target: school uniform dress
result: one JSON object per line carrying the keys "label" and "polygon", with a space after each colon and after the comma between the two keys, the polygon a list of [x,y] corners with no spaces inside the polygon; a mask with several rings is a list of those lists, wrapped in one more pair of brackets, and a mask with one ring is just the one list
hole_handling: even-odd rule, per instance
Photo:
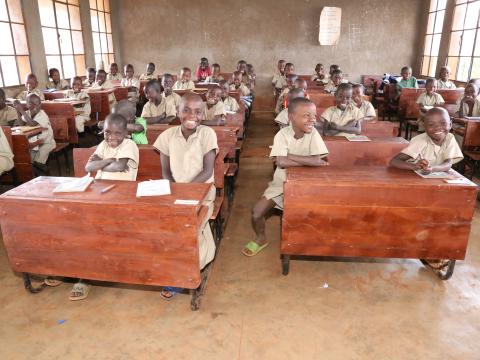
{"label": "school uniform dress", "polygon": [[279,124],[280,127],[282,128],[287,126],[290,124],[288,116],[288,108],[284,108],[275,118],[274,121]]}
{"label": "school uniform dress", "polygon": [[205,111],[204,120],[214,120],[214,117],[217,116],[221,115],[226,116],[226,112],[225,107],[222,101],[218,101],[217,103],[210,108],[208,108],[208,105],[205,105]]}
{"label": "school uniform dress", "polygon": [[368,117],[376,117],[376,113],[374,108],[370,101],[363,100],[360,106],[361,107],[357,107],[360,113],[361,118]]}
{"label": "school uniform dress", "polygon": [[135,91],[128,91],[128,100],[133,103],[136,104],[138,101],[139,94],[140,82],[137,78],[133,77],[131,78],[124,78],[121,80],[121,84],[120,84],[122,87],[135,88]]}
{"label": "school uniform dress", "polygon": [[176,113],[176,108],[172,102],[167,103],[165,98],[161,97],[161,101],[158,105],[154,102],[150,100],[144,105],[141,115],[142,118],[148,118],[162,116],[168,117],[172,116],[176,116],[177,112]]}
{"label": "school uniform dress", "polygon": [[142,73],[139,78],[139,80],[152,80],[157,79],[157,74],[156,76],[153,72],[152,74]]}
{"label": "school uniform dress", "polygon": [[[113,89],[113,84],[108,80],[107,80],[101,84],[97,82],[93,83],[91,87],[92,90],[108,90]],[[113,91],[112,92],[108,94],[109,103],[110,111],[110,113],[113,107],[117,102],[114,94]]]}
{"label": "school uniform dress", "polygon": [[[305,133],[303,137],[299,139],[295,139],[294,135],[295,135],[293,127],[287,126],[282,129],[275,135],[273,145],[270,154],[270,158],[281,156],[287,156],[288,154],[306,156],[321,155],[322,157],[327,155],[328,151],[318,131],[315,129],[309,134]],[[269,184],[263,195],[267,199],[274,201],[277,207],[283,209],[283,185],[286,180],[286,170],[279,167],[277,167],[273,176],[273,180]]]}
{"label": "school uniform dress", "polygon": [[240,110],[240,107],[236,99],[230,96],[227,96],[223,101],[225,108],[226,111],[235,112],[236,112]]}
{"label": "school uniform dress", "polygon": [[141,117],[137,117],[135,120],[135,124],[139,124],[139,125],[143,126],[144,130],[141,132],[135,132],[131,134],[131,137],[135,144],[140,145],[147,145],[148,143],[147,134],[146,136],[147,130],[147,123],[145,119]]}
{"label": "school uniform dress", "polygon": [[[53,130],[47,114],[42,110],[41,110],[31,119],[38,123],[40,127],[46,129],[42,133],[38,135],[38,139],[43,141],[43,143],[31,150],[32,161],[44,164],[47,162],[50,152],[55,149],[56,145],[54,138]],[[31,117],[29,109],[25,112]],[[22,119],[25,122],[24,116]]]}
{"label": "school uniform dress", "polygon": [[[477,97],[475,100],[471,116],[476,117],[480,116],[480,97]],[[463,98],[464,97],[457,99],[455,114],[459,114],[461,102]],[[463,112],[464,116],[468,116],[469,112],[469,108],[468,104],[464,103],[463,104]]]}
{"label": "school uniform dress", "polygon": [[[358,120],[362,118],[362,116],[358,108],[352,104],[349,104],[343,111],[336,106],[332,106],[328,108],[322,113],[321,117],[325,120],[330,123],[334,123],[340,126],[344,126],[353,121],[354,120]],[[352,134],[344,132],[339,132],[334,136],[348,136]]]}
{"label": "school uniform dress", "polygon": [[184,82],[180,80],[177,80],[173,86],[173,90],[191,90],[195,89],[195,85],[193,81],[192,80]]}
{"label": "school uniform dress", "polygon": [[7,105],[2,109],[0,109],[0,126],[9,126],[9,122],[11,122],[15,120],[17,120],[18,115],[17,112],[13,107]]}
{"label": "school uniform dress", "polygon": [[181,96],[174,92],[173,91],[170,95],[166,96],[165,97],[165,93],[162,93],[162,97],[165,99],[167,108],[175,108],[175,116],[177,115],[181,100]]}
{"label": "school uniform dress", "polygon": [[440,79],[438,80],[437,81],[437,89],[456,89],[456,85],[451,81],[450,80],[444,81]]}
{"label": "school uniform dress", "polygon": [[110,73],[108,73],[107,76],[107,80],[112,81],[121,81],[123,77],[122,76],[120,73],[118,73],[114,75],[113,75]]}
{"label": "school uniform dress", "polygon": [[40,98],[43,102],[45,99],[43,92],[40,89],[36,88],[28,92],[27,90],[21,92],[17,97],[18,100],[26,100],[29,95],[31,94],[35,94],[40,97]]}
{"label": "school uniform dress", "polygon": [[1,127],[0,128],[0,175],[3,173],[12,169],[14,165],[13,158],[14,156],[11,149],[7,139]]}
{"label": "school uniform dress", "polygon": [[90,120],[91,109],[90,98],[86,90],[82,90],[76,93],[74,90],[68,90],[66,93],[66,98],[76,98],[74,99],[85,101],[85,104],[79,105],[74,106],[75,114],[75,118],[76,128],[79,133],[84,133],[84,123]]}
{"label": "school uniform dress", "polygon": [[411,157],[410,162],[415,163],[421,159],[426,159],[429,163],[430,166],[435,166],[440,165],[450,158],[453,164],[457,163],[463,159],[463,155],[459,146],[452,133],[448,133],[443,142],[440,146],[435,144],[431,138],[425,132],[412,138],[408,146],[400,152]]}
{"label": "school uniform dress", "polygon": [[60,79],[59,83],[56,84],[52,81],[47,82],[45,86],[47,90],[48,89],[51,90],[51,89],[60,90],[68,89],[70,87],[70,83],[66,80],[64,79]]}
{"label": "school uniform dress", "polygon": [[[194,134],[190,135],[188,139],[185,139],[181,130],[181,126],[172,127],[160,134],[153,146],[165,155],[169,157],[172,175],[176,183],[190,183],[203,169],[203,157],[212,150],[218,151],[217,138],[214,130],[207,126],[199,125]],[[213,204],[216,192],[214,185],[214,174],[205,182],[213,185],[204,203],[209,210],[200,227],[198,236],[199,248],[199,264],[201,269],[214,259],[215,251],[215,245],[212,233],[208,222],[213,212]]]}
{"label": "school uniform dress", "polygon": [[136,180],[139,163],[139,150],[135,142],[129,139],[124,139],[120,145],[115,148],[110,147],[105,140],[98,145],[94,153],[103,159],[113,158],[117,160],[124,158],[128,158],[127,167],[128,165],[128,170],[124,172],[110,172],[98,170],[95,179],[112,180],[134,181]]}

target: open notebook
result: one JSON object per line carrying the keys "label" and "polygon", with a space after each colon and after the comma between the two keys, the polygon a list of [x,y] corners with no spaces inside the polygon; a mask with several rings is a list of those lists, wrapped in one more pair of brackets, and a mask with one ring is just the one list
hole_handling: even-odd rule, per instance
{"label": "open notebook", "polygon": [[91,174],[89,173],[85,176],[80,178],[76,178],[70,177],[62,178],[62,182],[53,190],[53,193],[63,193],[80,192],[84,192],[93,181],[95,179],[89,175]]}

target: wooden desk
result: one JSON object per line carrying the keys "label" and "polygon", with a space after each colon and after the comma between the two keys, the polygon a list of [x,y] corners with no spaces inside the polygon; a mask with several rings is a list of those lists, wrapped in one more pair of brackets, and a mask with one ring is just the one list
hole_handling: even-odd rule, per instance
{"label": "wooden desk", "polygon": [[17,174],[18,180],[21,182],[26,182],[34,178],[34,174],[32,164],[32,160],[30,150],[37,145],[38,145],[42,142],[29,143],[28,139],[34,136],[38,135],[43,131],[41,128],[37,128],[24,133],[20,132],[12,131],[12,141],[13,145],[12,150],[14,154],[14,164]]}
{"label": "wooden desk", "polygon": [[90,97],[91,105],[91,109],[92,117],[96,117],[98,121],[105,120],[106,117],[110,112],[109,94],[115,91],[114,89],[102,90],[88,89],[87,92]]}
{"label": "wooden desk", "polygon": [[[84,193],[53,194],[52,190],[65,178],[39,177],[0,196],[0,221],[3,239],[11,267],[15,272],[42,274],[123,283],[162,286],[173,286],[197,290],[201,285],[198,249],[198,230],[207,213],[206,207],[201,206],[210,189],[210,184],[170,184],[172,194],[165,196],[136,198],[137,183],[126,181],[95,181]],[[199,205],[174,205],[176,199],[198,200]],[[115,188],[104,194],[99,192],[114,182]]]}
{"label": "wooden desk", "polygon": [[323,138],[329,153],[327,158],[330,165],[337,167],[364,166],[368,165],[373,166],[387,166],[392,158],[408,146],[408,141],[400,137],[383,137],[373,138],[368,142],[353,142],[349,141],[344,137],[327,136]]}
{"label": "wooden desk", "polygon": [[430,259],[464,259],[476,202],[477,188],[476,184],[466,185],[450,185],[441,180],[424,179],[411,171],[370,166],[360,166],[341,168],[331,166],[318,168],[292,168],[287,170],[287,180],[284,186],[284,208],[281,247],[284,274],[288,274],[290,255],[365,257],[384,257]]}
{"label": "wooden desk", "polygon": [[[201,96],[204,102],[205,100],[206,102],[206,93],[208,89],[204,87],[205,88],[196,88],[193,90],[172,90],[176,93],[181,96],[188,92],[193,92]],[[229,96],[230,96],[236,99],[239,104],[240,104],[240,92],[238,91],[229,91]]]}

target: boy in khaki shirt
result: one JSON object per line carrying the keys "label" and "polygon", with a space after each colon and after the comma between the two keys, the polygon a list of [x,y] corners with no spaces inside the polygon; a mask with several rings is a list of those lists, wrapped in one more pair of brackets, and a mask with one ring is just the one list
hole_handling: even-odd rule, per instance
{"label": "boy in khaki shirt", "polygon": [[127,120],[122,116],[118,114],[111,114],[107,116],[104,125],[104,140],[97,147],[94,153],[90,158],[85,167],[85,172],[97,172],[95,179],[135,181],[137,174],[139,163],[139,151],[137,145],[131,140],[126,138],[127,134]]}
{"label": "boy in khaki shirt", "polygon": [[125,76],[121,81],[120,85],[123,87],[127,87],[128,89],[128,100],[134,104],[138,102],[140,83],[138,79],[134,77],[134,69],[133,65],[129,64],[127,64],[124,68]]}
{"label": "boy in khaki shirt", "polygon": [[107,80],[112,81],[120,81],[122,80],[122,76],[118,71],[118,66],[116,63],[112,63],[110,66],[110,71],[106,78]]}
{"label": "boy in khaki shirt", "polygon": [[438,79],[438,89],[455,89],[456,85],[451,81],[449,79],[451,72],[450,68],[447,66],[443,66],[440,71],[440,79]]}
{"label": "boy in khaki shirt", "polygon": [[221,80],[223,81],[220,81],[219,85],[222,91],[221,96],[223,102],[225,107],[225,111],[228,112],[236,112],[240,110],[240,107],[236,99],[232,97],[229,95],[230,87],[227,81],[225,80]]}
{"label": "boy in khaki shirt", "polygon": [[418,127],[418,131],[424,132],[423,117],[428,110],[436,105],[444,104],[445,102],[442,96],[435,92],[437,87],[437,80],[433,78],[427,79],[425,87],[426,91],[418,96],[416,102],[419,106],[419,110],[421,115],[417,121]]}
{"label": "boy in khaki shirt", "polygon": [[298,78],[298,76],[294,74],[288,74],[286,77],[286,86],[282,91],[279,96],[276,103],[275,112],[277,114],[281,112],[284,107],[285,98],[287,97],[289,91],[295,88],[295,82]]}
{"label": "boy in khaki shirt", "polygon": [[[450,131],[451,127],[451,121],[447,111],[438,107],[428,110],[424,118],[425,133],[418,135],[411,139],[410,144],[391,160],[390,165],[399,169],[414,170],[427,174],[434,172],[448,172],[451,168],[453,164],[457,163],[463,159],[463,155],[454,136]],[[450,260],[431,259],[426,261],[430,267],[437,271],[444,271],[450,263]]]}
{"label": "boy in khaki shirt", "polygon": [[323,135],[338,136],[348,136],[352,134],[359,135],[361,132],[361,122],[363,119],[358,108],[352,103],[352,85],[345,83],[339,85],[335,94],[336,106],[331,106],[324,111],[321,116],[321,122],[323,122]]}
{"label": "boy in khaki shirt", "polygon": [[352,99],[354,104],[358,109],[363,120],[372,120],[376,118],[376,113],[374,108],[371,102],[364,100],[364,86],[361,84],[356,84],[352,86]]}
{"label": "boy in khaki shirt", "polygon": [[167,108],[172,109],[170,108],[175,108],[176,111],[175,114],[176,117],[178,110],[181,100],[181,96],[174,92],[173,91],[174,79],[172,75],[170,74],[165,74],[162,76],[161,83],[164,91],[163,91],[162,95],[165,100],[166,100],[166,104]]}
{"label": "boy in khaki shirt", "polygon": [[3,173],[12,169],[14,165],[13,158],[14,156],[11,149],[8,141],[1,127],[0,128],[0,175],[4,174]]}
{"label": "boy in khaki shirt", "polygon": [[54,138],[53,130],[48,116],[41,108],[41,99],[35,94],[30,94],[26,101],[27,111],[25,111],[23,105],[18,101],[15,102],[15,108],[19,114],[17,124],[21,126],[39,126],[45,129],[38,137],[38,139],[43,141],[43,143],[30,150],[33,164],[36,170],[40,170],[40,173],[48,173],[48,169],[46,165],[50,152],[55,149],[56,145]]}
{"label": "boy in khaki shirt", "polygon": [[183,67],[180,73],[180,80],[177,80],[173,86],[173,90],[191,90],[195,89],[195,85],[193,81],[191,79],[191,69],[187,67]]}
{"label": "boy in khaki shirt", "polygon": [[243,77],[241,72],[239,71],[234,71],[232,75],[232,83],[230,86],[230,90],[233,91],[239,91],[241,96],[244,97],[250,96],[251,92],[249,88],[242,82]]}
{"label": "boy in khaki shirt", "polygon": [[468,83],[465,88],[464,94],[457,100],[457,105],[456,116],[463,117],[467,116],[472,117],[476,117],[480,116],[480,96],[478,96],[478,90],[477,86],[473,83]]}
{"label": "boy in khaki shirt", "polygon": [[38,81],[36,75],[32,73],[31,73],[26,76],[25,85],[26,90],[21,92],[17,97],[17,99],[23,101],[27,99],[27,98],[30,94],[34,94],[38,96],[42,102],[43,100],[44,102],[45,98],[43,92],[39,89],[38,88]]}
{"label": "boy in khaki shirt", "polygon": [[92,86],[95,82],[96,78],[96,71],[94,68],[90,67],[86,69],[86,79],[83,81],[82,85],[84,88],[88,88]]}
{"label": "boy in khaki shirt", "polygon": [[86,90],[82,89],[82,79],[79,77],[73,77],[71,83],[72,89],[67,91],[65,94],[65,98],[73,98],[79,100],[85,101],[85,104],[81,105],[74,105],[75,115],[75,120],[77,132],[82,133],[84,132],[84,126],[85,122],[89,121],[91,112],[90,98]]}
{"label": "boy in khaki shirt", "polygon": [[49,76],[52,81],[47,82],[46,87],[46,89],[64,90],[69,88],[69,84],[67,80],[63,79],[60,78],[60,74],[57,68],[52,68],[50,69],[49,70]]}
{"label": "boy in khaki shirt", "polygon": [[[108,90],[113,89],[113,85],[111,81],[107,80],[107,73],[103,70],[101,69],[97,71],[96,80],[94,84],[91,87],[92,90]],[[113,91],[112,92],[108,94],[110,110],[110,112],[112,108],[116,103],[117,102],[114,94]]]}
{"label": "boy in khaki shirt", "polygon": [[[205,105],[199,95],[187,92],[182,98],[179,109],[180,126],[170,128],[162,133],[154,143],[154,147],[160,151],[163,178],[172,182],[185,183],[208,183],[212,184],[210,192],[205,203],[209,210],[200,227],[200,231],[198,235],[199,251],[199,265],[201,270],[214,259],[215,253],[215,242],[208,222],[213,211],[213,203],[215,199],[214,174],[214,167],[215,159],[218,148],[215,131],[207,126],[201,125]],[[182,290],[181,288],[165,287],[160,295],[166,300],[170,300]]]}
{"label": "boy in khaki shirt", "polygon": [[152,80],[157,79],[156,75],[154,74],[155,70],[155,64],[151,62],[149,63],[148,63],[146,68],[146,72],[141,74],[139,78],[139,80]]}
{"label": "boy in khaki shirt", "polygon": [[204,118],[202,122],[203,125],[208,125],[212,126],[219,125],[225,125],[226,116],[226,112],[224,104],[221,100],[222,89],[218,86],[214,86],[209,88],[206,94],[206,102]]}
{"label": "boy in khaki shirt", "polygon": [[6,102],[6,96],[4,91],[0,87],[0,126],[11,126],[15,120],[17,120],[18,116],[17,111],[12,107],[7,105]]}
{"label": "boy in khaki shirt", "polygon": [[332,71],[330,78],[324,88],[324,91],[328,93],[335,93],[339,85],[348,81],[345,81],[343,77],[343,73],[340,69],[336,69]]}
{"label": "boy in khaki shirt", "polygon": [[169,124],[176,116],[177,112],[175,107],[172,102],[168,103],[161,93],[161,86],[158,80],[150,80],[145,86],[145,95],[149,101],[144,105],[141,116],[143,118],[146,120],[147,124]]}
{"label": "boy in khaki shirt", "polygon": [[270,182],[261,199],[255,204],[252,214],[252,220],[253,226],[256,236],[255,240],[247,243],[242,251],[243,254],[250,257],[256,255],[268,245],[265,233],[265,218],[269,211],[275,207],[283,208],[283,185],[286,179],[286,169],[291,167],[308,166],[320,166],[328,164],[322,159],[329,153],[322,139],[314,126],[316,121],[316,108],[314,103],[307,99],[303,98],[294,98],[289,104],[288,115],[291,126],[284,127],[276,134],[270,156],[277,165],[272,182]]}
{"label": "boy in khaki shirt", "polygon": [[[288,108],[289,107],[285,108],[278,114],[274,120],[278,125],[280,129],[284,128],[290,124],[288,114]],[[297,88],[291,90],[288,94],[288,102],[289,102],[296,98],[304,98],[305,96],[303,89]]]}

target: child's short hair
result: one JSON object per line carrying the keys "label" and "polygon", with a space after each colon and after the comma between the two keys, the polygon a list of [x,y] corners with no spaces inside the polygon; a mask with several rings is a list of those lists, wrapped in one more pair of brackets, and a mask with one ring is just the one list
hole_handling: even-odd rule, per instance
{"label": "child's short hair", "polygon": [[213,65],[212,63],[212,68],[216,68],[220,69],[220,65],[218,63],[214,63]]}
{"label": "child's short hair", "polygon": [[365,86],[364,88],[363,84],[357,83],[352,85],[352,91],[353,89],[357,89],[357,88],[361,90],[361,91],[363,94],[365,90]]}
{"label": "child's short hair", "polygon": [[82,78],[79,76],[75,76],[71,78],[71,84],[72,86],[75,81],[80,81],[82,84]]}
{"label": "child's short hair", "polygon": [[105,122],[114,123],[118,125],[123,129],[126,130],[127,128],[127,119],[121,115],[114,113],[116,114],[111,113],[106,117]]}
{"label": "child's short hair", "polygon": [[289,114],[293,114],[298,106],[303,105],[313,104],[313,102],[308,99],[300,97],[297,97],[289,101],[288,112]]}
{"label": "child's short hair", "polygon": [[315,67],[316,68],[318,68],[323,67],[323,64],[321,63],[317,63]]}
{"label": "child's short hair", "polygon": [[170,78],[173,79],[173,75],[169,73],[166,73],[162,75],[161,80],[163,83],[166,79]]}
{"label": "child's short hair", "polygon": [[290,74],[287,76],[287,80],[291,79],[291,81],[295,82],[297,80],[298,76],[295,74]]}
{"label": "child's short hair", "polygon": [[441,107],[435,107],[427,111],[423,118],[425,123],[429,121],[433,115],[441,115],[446,122],[447,122],[449,129],[451,128],[451,120],[447,110]]}
{"label": "child's short hair", "polygon": [[134,104],[130,101],[126,99],[123,99],[116,103],[113,108],[113,113],[117,113],[125,111],[129,113],[130,117],[135,118],[136,112],[136,108]]}
{"label": "child's short hair", "polygon": [[208,64],[208,59],[206,57],[202,57],[200,60],[200,62],[207,62]]}
{"label": "child's short hair", "polygon": [[471,80],[470,81],[470,82],[466,84],[465,89],[466,91],[467,87],[472,87],[474,90],[475,94],[479,93],[478,92],[478,88],[475,82],[472,82],[472,80],[475,80],[473,79]]}
{"label": "child's short hair", "polygon": [[332,74],[335,70],[339,70],[340,68],[340,66],[336,64],[332,64],[331,66],[330,64],[330,74]]}
{"label": "child's short hair", "polygon": [[153,62],[149,62],[147,65],[147,67],[151,66],[155,67],[155,64]]}
{"label": "child's short hair", "polygon": [[87,67],[86,70],[87,73],[96,72],[96,69],[92,67]]}
{"label": "child's short hair", "polygon": [[448,70],[446,71],[451,72],[451,70],[449,66],[445,65],[440,68],[440,72],[443,70]]}
{"label": "child's short hair", "polygon": [[224,79],[224,80],[219,81],[219,85],[220,87],[224,87],[225,85],[229,85],[228,81]]}
{"label": "child's short hair", "polygon": [[236,76],[240,76],[243,74],[239,71],[237,70],[232,73],[232,78],[234,78]]}
{"label": "child's short hair", "polygon": [[[145,85],[145,92],[146,92],[151,88],[152,88],[158,92],[156,93],[160,93],[161,91],[161,85],[159,81],[155,79],[151,80],[149,80]],[[164,78],[166,74],[167,75],[166,73],[164,76]]]}
{"label": "child's short hair", "polygon": [[437,81],[435,78],[427,78],[426,83],[424,84],[428,85],[426,84],[431,84],[433,83],[435,85]]}
{"label": "child's short hair", "polygon": [[296,86],[299,86],[303,88],[306,88],[307,87],[307,83],[306,80],[305,80],[301,78],[297,77],[294,82],[295,87]]}
{"label": "child's short hair", "polygon": [[97,76],[99,74],[104,74],[106,77],[107,74],[105,70],[101,69],[100,68],[97,72]]}
{"label": "child's short hair", "polygon": [[183,67],[181,70],[181,72],[185,73],[186,72],[191,72],[191,69],[188,67]]}
{"label": "child's short hair", "polygon": [[38,80],[35,74],[34,73],[30,73],[28,74],[27,74],[25,78],[25,82],[29,81],[27,80],[31,78],[34,79],[38,84]]}
{"label": "child's short hair", "polygon": [[286,63],[286,61],[282,59],[280,59],[279,61],[278,59],[278,64],[282,63]]}
{"label": "child's short hair", "polygon": [[27,100],[30,99],[36,100],[34,101],[40,104],[41,103],[41,99],[38,95],[34,93],[31,93],[27,96]]}
{"label": "child's short hair", "polygon": [[303,89],[301,88],[295,88],[290,91],[289,92],[287,97],[288,97],[289,104],[294,98],[300,97],[304,97],[305,95],[305,93]]}
{"label": "child's short hair", "polygon": [[209,87],[207,91],[207,93],[212,93],[216,90],[220,90],[221,92],[221,87],[219,85],[216,85]]}
{"label": "child's short hair", "polygon": [[343,75],[343,74],[342,70],[338,68],[339,69],[336,69],[331,72],[331,76],[333,77],[335,75]]}
{"label": "child's short hair", "polygon": [[56,68],[50,68],[49,71],[49,77],[51,78],[55,72],[59,73],[59,70]]}
{"label": "child's short hair", "polygon": [[412,68],[409,66],[405,66],[401,68],[401,72],[408,71],[412,71]]}
{"label": "child's short hair", "polygon": [[351,85],[348,83],[343,83],[339,84],[335,93],[336,95],[340,93],[345,91],[352,90],[352,85]]}
{"label": "child's short hair", "polygon": [[243,65],[247,65],[247,62],[244,60],[239,60],[237,64],[238,65],[242,64]]}
{"label": "child's short hair", "polygon": [[110,64],[110,70],[112,67],[116,67],[118,70],[118,64],[114,62]]}
{"label": "child's short hair", "polygon": [[294,66],[294,64],[289,62],[285,64],[285,67],[290,66]]}
{"label": "child's short hair", "polygon": [[131,64],[126,64],[124,67],[125,70],[130,69],[134,69],[133,65]]}

